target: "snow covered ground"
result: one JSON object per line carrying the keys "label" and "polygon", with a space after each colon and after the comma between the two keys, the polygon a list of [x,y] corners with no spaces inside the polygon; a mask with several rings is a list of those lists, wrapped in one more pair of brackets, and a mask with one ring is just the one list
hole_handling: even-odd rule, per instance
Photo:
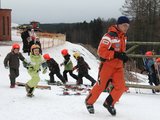
{"label": "snow covered ground", "polygon": [[[32,98],[26,97],[26,92],[24,87],[17,87],[13,89],[9,88],[9,76],[8,78],[9,71],[4,68],[3,61],[7,53],[11,51],[11,46],[0,46],[0,72],[1,76],[0,83],[0,120],[157,120],[160,116],[159,112],[160,100],[160,94],[152,94],[151,90],[134,89],[130,89],[131,93],[124,93],[120,101],[116,104],[117,114],[115,117],[111,116],[108,112],[102,105],[108,93],[102,93],[97,101],[94,106],[95,108],[95,114],[89,114],[85,107],[84,101],[86,97],[87,93],[83,95],[79,96],[59,96],[58,94],[62,93],[62,88],[59,86],[52,86],[52,90],[44,90],[36,89],[34,94],[36,95]],[[87,62],[92,69],[88,72],[97,80],[98,66],[98,62],[96,58],[89,52],[81,46],[67,42],[63,46],[58,46],[48,49],[44,50],[43,53],[49,53],[59,64],[63,61],[63,57],[61,55],[60,51],[65,48],[69,49],[69,53],[71,54],[71,59],[76,66],[76,62],[72,55],[75,50],[76,51],[80,51],[81,54]],[[20,75],[17,79],[17,81],[25,82],[31,79],[26,70],[21,63],[20,70]],[[49,79],[48,72],[44,75],[40,73],[41,79],[40,84],[46,84],[43,79]],[[21,41],[19,37],[13,36],[13,41]],[[84,84],[91,84],[88,80],[84,79]],[[74,82],[76,81],[69,76],[69,82]],[[56,76],[55,78],[58,82],[59,79]],[[28,57],[27,54],[22,54],[26,57]],[[61,67],[61,72],[63,71],[63,67]],[[139,75],[140,78],[146,78]],[[76,75],[77,73],[75,70],[74,72]],[[139,94],[135,93],[139,91]],[[22,46],[22,42],[20,45]]]}

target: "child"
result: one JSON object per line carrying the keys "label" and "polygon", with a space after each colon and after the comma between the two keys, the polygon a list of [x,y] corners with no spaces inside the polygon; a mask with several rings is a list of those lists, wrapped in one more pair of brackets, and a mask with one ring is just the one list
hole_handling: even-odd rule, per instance
{"label": "child", "polygon": [[29,41],[29,48],[28,55],[29,55],[31,51],[30,50],[32,45],[35,44],[39,45],[40,49],[40,54],[42,54],[41,44],[40,41],[35,32],[34,29],[30,29],[32,30],[29,32],[30,37],[28,38],[30,38]]}
{"label": "child", "polygon": [[44,63],[42,57],[40,53],[40,49],[39,45],[34,44],[34,45],[31,46],[30,60],[30,64],[28,64],[27,69],[28,67],[28,72],[31,77],[31,80],[28,81],[25,86],[26,88],[28,98],[29,97],[33,97],[33,95],[34,97],[33,92],[37,85],[40,80],[39,73],[41,65],[43,68],[43,73],[47,72],[46,71],[46,66],[45,68]]}
{"label": "child", "polygon": [[67,49],[63,49],[61,52],[61,53],[63,56],[65,60],[64,61],[61,65],[61,66],[64,65],[63,77],[65,78],[66,82],[68,82],[67,74],[69,71],[69,73],[74,79],[78,80],[78,77],[74,74],[73,73],[73,64],[71,60],[70,61],[70,56]]}
{"label": "child", "polygon": [[97,81],[93,79],[88,73],[88,68],[90,71],[90,69],[89,65],[85,62],[83,57],[79,55],[81,54],[77,52],[76,51],[73,55],[76,60],[77,60],[77,64],[74,68],[73,70],[78,69],[78,80],[77,84],[83,84],[83,82],[82,78],[85,77],[89,80],[91,81],[91,86],[93,86],[96,82]]}
{"label": "child", "polygon": [[55,73],[56,75],[63,83],[64,85],[66,81],[62,75],[61,75],[59,67],[57,63],[54,59],[49,56],[49,54],[44,54],[43,57],[46,61],[48,67],[50,71],[49,75],[50,77],[49,85],[50,84],[51,85],[55,83],[54,76]]}
{"label": "child", "polygon": [[12,49],[10,53],[8,53],[4,60],[4,65],[7,70],[9,67],[10,71],[10,75],[9,73],[10,81],[10,88],[15,88],[15,83],[16,79],[19,75],[19,65],[20,67],[19,59],[22,61],[26,60],[25,59],[21,53],[19,52],[20,48],[20,45],[16,43],[15,42],[12,46]]}
{"label": "child", "polygon": [[[152,57],[153,56],[153,52],[151,51],[147,51],[145,54],[146,58],[144,60],[144,65],[145,69],[148,73],[149,84],[152,86],[154,85],[157,86],[160,84],[158,83],[156,73],[157,73],[155,67],[155,63]],[[155,93],[157,91],[153,90],[152,89],[152,93]]]}

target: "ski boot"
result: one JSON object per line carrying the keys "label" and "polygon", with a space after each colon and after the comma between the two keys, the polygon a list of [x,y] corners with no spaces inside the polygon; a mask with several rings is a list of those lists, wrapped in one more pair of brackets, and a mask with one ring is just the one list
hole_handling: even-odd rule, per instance
{"label": "ski boot", "polygon": [[27,97],[33,97],[34,96],[33,93],[27,93]]}
{"label": "ski boot", "polygon": [[87,102],[85,102],[86,107],[87,109],[90,114],[94,114],[94,106],[92,105],[87,104]]}
{"label": "ski boot", "polygon": [[107,109],[112,116],[115,116],[116,114],[116,109],[113,107],[115,106],[109,105],[104,102],[103,106]]}
{"label": "ski boot", "polygon": [[51,81],[53,82],[49,81],[48,80],[48,85],[57,85],[57,82],[55,81]]}
{"label": "ski boot", "polygon": [[91,86],[95,86],[93,85],[96,84],[95,80],[94,82],[91,83]]}
{"label": "ski boot", "polygon": [[25,84],[25,88],[27,93],[29,92],[30,88],[27,84]]}
{"label": "ski boot", "polygon": [[10,87],[11,88],[15,88],[15,84],[11,84]]}
{"label": "ski boot", "polygon": [[63,82],[57,81],[56,84],[57,82],[57,86],[61,86],[61,85],[65,84],[65,82],[61,83]]}
{"label": "ski boot", "polygon": [[26,83],[25,87],[27,92],[27,97],[33,97],[34,96],[33,93],[34,87],[30,88],[32,87],[29,87]]}

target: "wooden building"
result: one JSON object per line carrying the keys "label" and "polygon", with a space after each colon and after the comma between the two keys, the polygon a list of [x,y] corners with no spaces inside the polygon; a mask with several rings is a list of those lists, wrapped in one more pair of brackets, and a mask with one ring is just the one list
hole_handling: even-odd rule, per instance
{"label": "wooden building", "polygon": [[9,9],[0,9],[0,41],[11,41],[11,11],[13,10]]}

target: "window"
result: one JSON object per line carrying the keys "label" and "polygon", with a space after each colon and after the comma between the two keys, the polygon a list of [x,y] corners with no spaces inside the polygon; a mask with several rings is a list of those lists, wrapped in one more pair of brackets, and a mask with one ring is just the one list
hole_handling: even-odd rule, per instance
{"label": "window", "polygon": [[3,35],[7,34],[5,32],[5,16],[3,16],[2,19],[3,31]]}
{"label": "window", "polygon": [[7,16],[7,34],[10,35],[10,31],[9,20],[9,16]]}

